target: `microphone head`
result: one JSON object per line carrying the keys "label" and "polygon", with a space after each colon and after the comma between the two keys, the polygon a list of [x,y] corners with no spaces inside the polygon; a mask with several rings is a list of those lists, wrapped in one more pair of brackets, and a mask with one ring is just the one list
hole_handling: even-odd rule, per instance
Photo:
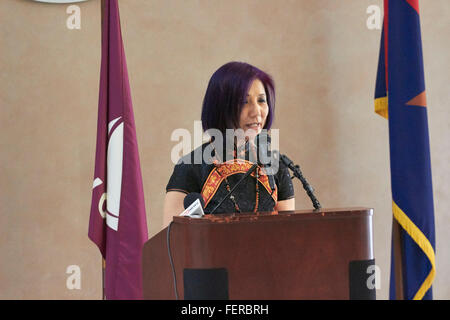
{"label": "microphone head", "polygon": [[202,195],[199,193],[190,193],[188,194],[187,194],[183,202],[185,210],[186,209],[195,201],[196,201],[198,198],[200,202],[203,210],[205,204]]}

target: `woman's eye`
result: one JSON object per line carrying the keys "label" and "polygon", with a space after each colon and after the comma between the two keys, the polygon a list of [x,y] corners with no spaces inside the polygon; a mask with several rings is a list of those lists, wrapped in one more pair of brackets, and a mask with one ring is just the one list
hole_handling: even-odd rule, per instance
{"label": "woman's eye", "polygon": [[[266,103],[266,100],[264,99],[260,99],[259,98],[258,103]],[[244,104],[244,105],[249,103],[248,100],[245,100],[243,104]]]}

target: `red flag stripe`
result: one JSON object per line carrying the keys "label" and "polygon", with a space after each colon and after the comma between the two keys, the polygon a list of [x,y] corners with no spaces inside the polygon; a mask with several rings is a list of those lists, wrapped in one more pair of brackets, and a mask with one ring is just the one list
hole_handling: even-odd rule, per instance
{"label": "red flag stripe", "polygon": [[406,0],[406,1],[419,15],[419,5],[418,0]]}

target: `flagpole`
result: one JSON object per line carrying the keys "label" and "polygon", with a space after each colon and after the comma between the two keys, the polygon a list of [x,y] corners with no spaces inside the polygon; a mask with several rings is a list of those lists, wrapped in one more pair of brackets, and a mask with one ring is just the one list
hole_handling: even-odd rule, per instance
{"label": "flagpole", "polygon": [[395,300],[405,300],[404,294],[403,277],[403,243],[402,228],[398,222],[395,218],[393,218],[392,231],[393,242],[394,258],[394,263],[395,267],[394,271],[395,277]]}
{"label": "flagpole", "polygon": [[106,262],[104,258],[102,258],[102,300],[106,300],[105,293],[105,274]]}
{"label": "flagpole", "polygon": [[[106,262],[104,258],[102,256],[102,300],[106,300],[105,295],[105,274]],[[101,10],[101,32],[103,32],[103,29],[104,19],[106,19],[104,16],[105,12],[104,14],[106,4],[105,0],[101,0],[100,4]],[[104,35],[102,33],[102,44],[103,42],[103,37]]]}

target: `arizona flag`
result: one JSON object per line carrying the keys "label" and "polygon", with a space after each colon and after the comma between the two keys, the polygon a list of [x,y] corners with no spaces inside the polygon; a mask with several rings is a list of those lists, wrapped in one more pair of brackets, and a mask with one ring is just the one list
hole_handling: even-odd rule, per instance
{"label": "arizona flag", "polygon": [[[375,94],[375,111],[389,120],[389,129],[390,157],[393,217],[400,225],[403,240],[402,244],[403,286],[405,299],[432,299],[432,285],[435,275],[435,236],[433,198],[429,143],[426,96],[424,76],[418,0],[384,0],[384,21]],[[395,300],[395,264],[399,263],[392,253],[391,264],[390,298]]]}
{"label": "arizona flag", "polygon": [[144,197],[135,127],[127,69],[121,33],[119,13],[117,0],[102,0],[101,4],[102,8],[102,48],[99,97],[95,170],[88,236],[99,248],[106,263],[104,279],[105,299],[142,299],[142,271],[141,262],[143,245],[148,238]]}

